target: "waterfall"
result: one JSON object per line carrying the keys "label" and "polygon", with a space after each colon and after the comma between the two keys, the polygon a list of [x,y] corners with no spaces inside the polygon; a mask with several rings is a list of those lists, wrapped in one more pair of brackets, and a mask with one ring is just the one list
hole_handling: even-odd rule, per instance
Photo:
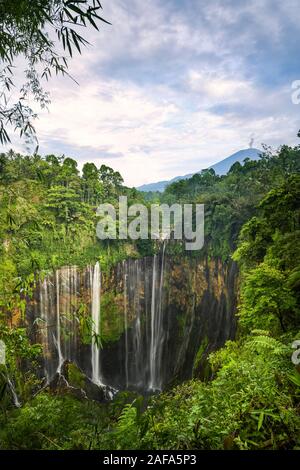
{"label": "waterfall", "polygon": [[[99,262],[81,269],[75,266],[63,267],[43,277],[33,298],[27,305],[28,319],[34,341],[43,345],[43,365],[47,382],[51,383],[57,373],[64,374],[64,361],[70,361],[97,385],[104,385],[108,391],[114,389],[132,389],[143,393],[160,391],[173,377],[188,378],[192,377],[194,357],[205,338],[212,350],[233,336],[234,321],[232,313],[234,309],[234,295],[228,289],[233,283],[235,272],[228,279],[218,266],[195,262],[179,264],[167,256],[165,241],[159,253],[139,259],[130,258],[110,268],[109,273],[101,273]],[[107,342],[102,351],[99,340],[100,336],[104,337],[100,316],[105,324]],[[216,268],[224,280],[224,287],[213,282]]]}
{"label": "waterfall", "polygon": [[140,303],[141,287],[141,271],[140,264],[139,260],[135,260],[136,288],[134,294],[134,310],[136,318],[133,338],[134,342],[135,360],[135,370],[136,384],[141,386],[142,380],[143,369],[142,356],[142,340],[141,317],[141,307]]}
{"label": "waterfall", "polygon": [[45,360],[44,361],[44,371],[47,383],[48,383],[49,379],[49,374],[47,365],[48,365],[47,357],[48,353],[48,301],[49,297],[48,288],[48,283],[46,278],[41,282],[39,291],[40,311],[40,318],[42,322],[41,333],[41,342],[43,346],[43,351]]}
{"label": "waterfall", "polygon": [[152,285],[151,312],[151,337],[149,358],[150,362],[150,379],[148,388],[153,391],[162,389],[162,357],[164,337],[163,324],[163,291],[164,271],[165,249],[165,244],[164,242],[162,253],[160,271],[160,275],[158,291],[158,297],[156,294],[157,287],[158,269],[157,255],[154,255],[153,262]]}
{"label": "waterfall", "polygon": [[102,381],[100,367],[100,351],[99,347],[100,335],[100,325],[101,317],[100,313],[101,285],[101,279],[100,266],[98,261],[94,267],[91,287],[92,293],[92,304],[91,308],[92,314],[92,323],[93,333],[91,351],[92,373],[92,381],[98,385],[102,385]]}
{"label": "waterfall", "polygon": [[157,320],[157,335],[156,358],[157,380],[156,385],[158,390],[162,390],[163,380],[162,374],[163,356],[164,339],[165,339],[163,320],[163,296],[165,259],[165,255],[166,241],[164,241],[163,244],[161,263],[160,277],[159,290],[159,298]]}
{"label": "waterfall", "polygon": [[7,382],[11,392],[13,398],[14,404],[17,408],[20,408],[21,406],[21,404],[19,400],[13,384],[9,377],[7,377]]}
{"label": "waterfall", "polygon": [[156,360],[155,355],[155,325],[156,301],[155,297],[156,289],[156,284],[157,262],[157,255],[155,254],[153,258],[152,286],[151,301],[151,337],[149,357],[150,357],[150,376],[149,389],[152,390],[154,389],[154,385],[156,372],[155,365]]}
{"label": "waterfall", "polygon": [[128,388],[129,379],[128,364],[128,360],[129,360],[128,356],[129,352],[128,343],[128,321],[127,316],[128,312],[127,305],[127,281],[128,277],[127,273],[126,264],[124,261],[123,265],[124,275],[124,321],[125,341],[125,378],[126,388]]}
{"label": "waterfall", "polygon": [[[47,382],[51,381],[55,373],[62,374],[62,367],[65,360],[75,361],[77,357],[77,326],[78,322],[76,317],[78,288],[77,266],[59,268],[53,276],[48,275],[40,282],[39,291],[39,308],[37,313],[38,319],[42,324],[40,331],[41,342],[43,346],[44,356],[44,369]],[[54,363],[53,357],[56,358]]]}
{"label": "waterfall", "polygon": [[77,287],[78,280],[77,271],[77,267],[73,265],[72,270],[72,291],[74,295],[74,305],[73,303],[74,312],[72,316],[72,322],[73,340],[74,348],[76,351],[78,342],[77,339],[77,328],[78,320],[76,315],[77,313],[78,294]]}
{"label": "waterfall", "polygon": [[[40,327],[40,335],[43,346],[45,375],[48,383],[53,377],[56,372],[61,374],[63,365],[66,360],[74,362],[81,366],[82,362],[81,353],[79,347],[78,325],[79,321],[77,317],[78,300],[87,286],[89,285],[91,289],[91,312],[93,327],[93,333],[96,337],[92,339],[91,353],[92,373],[92,380],[98,384],[102,383],[100,368],[100,350],[99,346],[100,324],[100,301],[101,279],[100,266],[98,262],[94,267],[89,267],[81,274],[76,266],[64,267],[57,270],[54,275],[54,279],[50,276],[45,277],[40,283],[39,290],[39,303],[38,316],[42,323],[42,327]],[[52,361],[54,356],[57,362]],[[90,275],[90,279],[85,276]]]}
{"label": "waterfall", "polygon": [[64,362],[64,358],[62,353],[61,340],[61,331],[60,310],[60,287],[59,276],[59,272],[57,269],[56,274],[56,333],[55,342],[58,354],[58,364],[57,371],[60,375],[61,373],[62,366]]}

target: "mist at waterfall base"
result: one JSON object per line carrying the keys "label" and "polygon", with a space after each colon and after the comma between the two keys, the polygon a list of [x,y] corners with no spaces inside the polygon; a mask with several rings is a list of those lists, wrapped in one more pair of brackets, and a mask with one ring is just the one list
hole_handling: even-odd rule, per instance
{"label": "mist at waterfall base", "polygon": [[[170,271],[181,269],[165,254],[165,244],[159,253],[153,256],[140,259],[129,259],[115,266],[109,274],[101,272],[99,262],[83,269],[72,266],[65,267],[46,277],[39,285],[34,301],[27,308],[27,319],[34,327],[34,340],[43,344],[43,353],[42,374],[48,384],[58,374],[62,374],[65,361],[75,364],[98,387],[108,387],[112,390],[131,390],[146,394],[162,391],[172,382],[192,378],[195,358],[200,347],[205,343],[203,353],[207,354],[223,345],[226,340],[234,337],[235,329],[234,311],[235,307],[234,282],[236,271],[234,266],[224,268],[216,265],[212,271],[207,262],[194,271],[195,278],[193,282],[197,286],[197,271],[200,283],[202,278],[206,279],[206,288],[197,296],[186,286],[176,285],[177,279],[170,279]],[[102,342],[103,330],[107,321],[102,303],[103,298],[109,290],[117,297],[120,310],[118,317],[121,334],[113,341]],[[89,343],[81,339],[77,310],[84,307],[91,324],[91,337]],[[217,296],[215,290],[220,287],[209,285],[215,283],[214,277],[224,276],[223,290]],[[185,302],[175,299],[178,291]],[[220,274],[220,269],[225,271]]]}

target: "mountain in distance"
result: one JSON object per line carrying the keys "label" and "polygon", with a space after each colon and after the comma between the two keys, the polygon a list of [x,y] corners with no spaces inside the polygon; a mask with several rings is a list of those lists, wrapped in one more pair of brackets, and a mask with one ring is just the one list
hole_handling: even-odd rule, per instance
{"label": "mountain in distance", "polygon": [[[258,160],[263,152],[261,150],[254,148],[248,148],[239,151],[226,158],[215,164],[209,167],[215,170],[216,174],[221,176],[227,174],[232,165],[237,162],[243,163],[246,158],[248,158],[251,160]],[[168,185],[179,180],[191,178],[195,173],[193,173],[182,176],[178,176],[170,180],[161,181],[156,183],[145,184],[137,188],[139,190],[144,192],[155,191],[163,192]],[[200,171],[196,173],[200,173],[201,169]]]}

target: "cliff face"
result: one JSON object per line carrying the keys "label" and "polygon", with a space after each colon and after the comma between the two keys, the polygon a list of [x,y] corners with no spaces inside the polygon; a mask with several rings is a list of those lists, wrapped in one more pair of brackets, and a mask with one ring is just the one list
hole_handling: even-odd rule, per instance
{"label": "cliff face", "polygon": [[164,389],[169,383],[204,374],[204,358],[212,351],[222,346],[226,340],[235,337],[235,319],[237,270],[235,263],[223,264],[218,260],[206,261],[184,258],[178,261],[170,258],[163,251],[158,255],[137,260],[130,259],[116,266],[108,272],[99,273],[99,264],[80,271],[75,267],[65,267],[45,279],[39,286],[32,301],[27,304],[27,318],[33,340],[43,344],[44,354],[41,372],[50,382],[56,373],[61,371],[64,361],[68,360],[75,364],[96,383],[108,385],[117,389],[130,389],[144,392]]}

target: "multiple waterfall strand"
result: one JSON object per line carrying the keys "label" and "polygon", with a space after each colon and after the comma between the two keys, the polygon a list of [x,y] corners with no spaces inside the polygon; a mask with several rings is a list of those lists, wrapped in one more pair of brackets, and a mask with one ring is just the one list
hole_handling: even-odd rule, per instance
{"label": "multiple waterfall strand", "polygon": [[122,266],[123,286],[124,336],[124,360],[124,384],[125,388],[138,388],[143,389],[146,381],[147,367],[148,364],[146,355],[147,353],[147,342],[146,331],[142,329],[142,322],[141,317],[143,309],[145,305],[145,285],[146,279],[142,279],[143,265],[143,260],[128,260],[123,262]]}
{"label": "multiple waterfall strand", "polygon": [[[43,363],[47,382],[51,383],[57,373],[64,374],[64,361],[70,361],[97,384],[104,385],[106,390],[110,387],[121,390],[127,389],[153,392],[160,391],[174,377],[191,378],[193,371],[193,365],[198,349],[206,342],[211,350],[223,345],[226,340],[234,337],[235,327],[234,309],[236,300],[234,290],[237,271],[233,266],[229,271],[220,264],[207,262],[197,265],[190,283],[176,275],[176,266],[165,254],[165,243],[156,256],[137,259],[128,259],[112,268],[108,276],[103,276],[103,287],[99,263],[81,270],[73,266],[61,268],[41,281],[33,299],[27,305],[28,320],[32,323],[33,341],[43,344]],[[100,351],[101,316],[105,318],[106,333],[109,344]],[[195,287],[199,281],[204,283],[202,295]],[[217,273],[222,281],[221,287],[214,282]],[[185,286],[181,304],[178,291]],[[93,322],[93,338],[88,327]]]}
{"label": "multiple waterfall strand", "polygon": [[42,323],[40,331],[41,331],[41,342],[43,346],[43,350],[45,359],[45,365],[44,370],[47,383],[50,379],[47,364],[47,360],[46,358],[48,354],[48,321],[49,315],[48,308],[49,304],[48,300],[49,298],[48,285],[48,281],[46,278],[40,283],[39,298],[41,311],[40,312],[40,319]]}
{"label": "multiple waterfall strand", "polygon": [[101,290],[101,275],[99,262],[97,262],[94,268],[91,288],[92,292],[92,303],[91,307],[92,315],[92,328],[93,332],[92,337],[91,356],[92,368],[92,381],[98,385],[103,385],[102,380],[100,368],[100,350],[99,346],[100,342],[100,326],[101,316],[100,312]]}
{"label": "multiple waterfall strand", "polygon": [[[54,275],[46,277],[40,284],[37,310],[36,314],[39,319],[39,341],[43,344],[45,376],[49,383],[56,373],[62,374],[64,361],[70,361],[78,365],[87,376],[97,385],[107,384],[119,388],[155,391],[163,389],[165,372],[162,361],[165,337],[163,316],[163,292],[165,261],[165,246],[163,246],[161,254],[157,254],[153,257],[135,260],[129,259],[118,266],[115,273],[117,281],[123,290],[123,303],[120,303],[122,315],[119,320],[123,322],[123,338],[116,356],[120,367],[112,373],[107,362],[107,350],[101,351],[100,343],[101,331],[101,272],[99,262],[94,266],[89,266],[81,272],[75,266],[62,268],[56,271]],[[88,307],[92,325],[91,346],[82,343],[79,333],[78,309]],[[90,302],[86,295],[90,292]]]}
{"label": "multiple waterfall strand", "polygon": [[164,242],[162,253],[159,284],[157,293],[158,271],[158,260],[157,255],[154,255],[153,262],[152,287],[151,310],[151,338],[149,358],[150,364],[150,370],[149,391],[160,391],[162,388],[162,356],[164,340],[163,317],[163,291],[164,273],[165,251],[165,244]]}
{"label": "multiple waterfall strand", "polygon": [[79,288],[78,283],[80,281],[76,265],[62,268],[56,271],[54,276],[45,277],[43,281],[41,281],[39,291],[39,308],[37,312],[38,320],[40,327],[40,342],[43,344],[45,377],[48,383],[53,377],[55,373],[61,374],[63,365],[65,360],[76,361],[77,357],[77,329],[78,321],[76,316],[77,308],[78,292]]}
{"label": "multiple waterfall strand", "polygon": [[142,354],[142,338],[141,315],[141,310],[140,297],[142,289],[141,288],[141,272],[139,260],[135,260],[136,285],[134,300],[134,311],[136,315],[135,326],[134,330],[135,332],[133,339],[133,345],[136,352],[135,357],[135,377],[138,378],[136,385],[141,386],[142,385],[141,380],[143,367]]}

